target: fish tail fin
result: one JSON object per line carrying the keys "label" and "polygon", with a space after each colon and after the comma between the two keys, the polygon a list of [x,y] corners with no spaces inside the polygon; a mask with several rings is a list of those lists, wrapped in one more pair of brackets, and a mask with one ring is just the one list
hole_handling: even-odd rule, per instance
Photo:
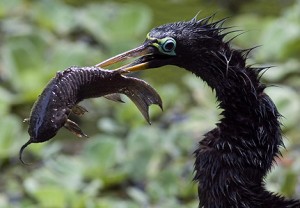
{"label": "fish tail fin", "polygon": [[126,77],[127,81],[128,81],[126,87],[122,88],[121,92],[127,96],[132,100],[144,117],[149,124],[151,124],[149,116],[149,106],[153,104],[157,105],[163,110],[161,97],[159,95],[151,86],[144,81],[136,78],[130,77]]}

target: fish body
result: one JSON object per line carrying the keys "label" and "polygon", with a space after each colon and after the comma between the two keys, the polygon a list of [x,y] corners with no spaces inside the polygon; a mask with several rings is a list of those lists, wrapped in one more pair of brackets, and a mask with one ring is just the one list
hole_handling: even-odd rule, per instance
{"label": "fish body", "polygon": [[120,71],[116,70],[105,70],[95,66],[89,67],[81,67],[73,66],[61,72],[57,72],[56,76],[49,82],[33,106],[28,120],[29,124],[28,132],[30,136],[29,141],[23,145],[20,151],[20,158],[25,147],[32,143],[37,143],[46,141],[54,137],[58,131],[63,126],[80,137],[86,136],[75,122],[68,119],[71,112],[80,115],[84,114],[87,110],[77,104],[84,99],[95,98],[105,96],[110,99],[115,100],[120,100],[118,94],[124,94],[127,96],[134,102],[145,118],[149,123],[149,118],[148,109],[151,104],[158,104],[162,109],[162,102],[160,97],[154,89],[144,81],[139,79],[122,75]]}

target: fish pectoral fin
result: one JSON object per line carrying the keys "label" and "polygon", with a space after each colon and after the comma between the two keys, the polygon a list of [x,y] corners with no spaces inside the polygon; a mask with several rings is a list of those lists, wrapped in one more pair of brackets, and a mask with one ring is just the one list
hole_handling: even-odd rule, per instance
{"label": "fish pectoral fin", "polygon": [[75,105],[72,109],[71,111],[76,115],[81,116],[85,113],[89,111],[85,108],[79,105]]}
{"label": "fish pectoral fin", "polygon": [[89,137],[79,128],[81,127],[77,126],[79,125],[69,119],[67,119],[66,124],[65,122],[64,127],[70,131],[74,134],[79,137]]}
{"label": "fish pectoral fin", "polygon": [[104,97],[109,100],[115,101],[116,102],[120,102],[124,103],[124,101],[122,99],[120,94],[116,93],[111,93],[113,94],[109,94],[102,97]]}

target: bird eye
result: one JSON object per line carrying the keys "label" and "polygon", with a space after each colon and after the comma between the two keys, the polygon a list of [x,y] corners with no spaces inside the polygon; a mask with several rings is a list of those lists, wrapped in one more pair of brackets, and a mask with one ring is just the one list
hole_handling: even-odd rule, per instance
{"label": "bird eye", "polygon": [[167,38],[162,39],[158,42],[160,42],[160,44],[162,51],[163,52],[170,55],[175,55],[175,52],[174,51],[176,47],[176,42],[173,38],[169,37],[165,37]]}
{"label": "bird eye", "polygon": [[174,56],[176,55],[175,51],[176,45],[176,40],[174,38],[170,37],[166,37],[162,39],[159,39],[151,37],[148,32],[147,37],[146,41],[147,40],[151,40],[154,41],[150,44],[155,47],[162,53],[168,55]]}
{"label": "bird eye", "polygon": [[174,40],[170,39],[166,40],[163,44],[162,47],[164,51],[169,52],[175,49],[175,44]]}

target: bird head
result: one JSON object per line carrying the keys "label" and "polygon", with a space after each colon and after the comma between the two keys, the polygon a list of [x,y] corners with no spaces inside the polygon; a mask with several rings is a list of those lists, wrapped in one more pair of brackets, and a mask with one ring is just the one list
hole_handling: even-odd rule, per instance
{"label": "bird head", "polygon": [[222,24],[224,20],[216,22],[211,22],[212,16],[204,19],[198,20],[194,17],[191,21],[171,23],[160,26],[153,29],[147,34],[146,39],[143,44],[138,47],[113,57],[102,62],[95,66],[103,68],[112,64],[123,61],[130,58],[138,58],[129,64],[121,67],[125,73],[126,72],[138,71],[151,68],[155,68],[167,65],[174,65],[194,72],[195,68],[201,68],[201,63],[209,62],[208,53],[221,45],[223,36],[219,33],[222,31]]}

